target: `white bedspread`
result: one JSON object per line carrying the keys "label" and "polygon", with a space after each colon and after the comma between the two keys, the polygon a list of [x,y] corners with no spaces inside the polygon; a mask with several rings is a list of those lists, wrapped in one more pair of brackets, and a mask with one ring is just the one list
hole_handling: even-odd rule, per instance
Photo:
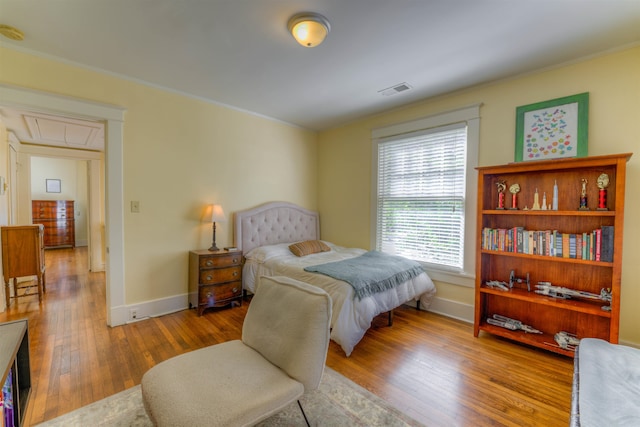
{"label": "white bedspread", "polygon": [[328,292],[333,301],[333,307],[331,339],[340,345],[348,357],[356,344],[361,340],[375,316],[393,309],[409,301],[420,300],[421,308],[428,308],[435,293],[435,285],[425,272],[393,289],[358,300],[354,296],[354,291],[350,284],[321,274],[303,271],[304,267],[356,257],[366,252],[362,249],[340,247],[326,242],[333,250],[297,258],[288,249],[289,243],[257,248],[245,254],[246,260],[243,270],[243,288],[253,293],[259,285],[261,276],[288,276],[319,287]]}

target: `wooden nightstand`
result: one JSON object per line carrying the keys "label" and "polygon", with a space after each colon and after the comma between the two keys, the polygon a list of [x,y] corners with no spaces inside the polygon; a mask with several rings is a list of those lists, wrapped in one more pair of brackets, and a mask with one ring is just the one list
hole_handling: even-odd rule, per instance
{"label": "wooden nightstand", "polygon": [[197,308],[199,317],[206,308],[231,305],[235,302],[241,305],[242,301],[242,251],[227,251],[223,250],[213,252],[206,250],[194,250],[189,253],[189,308]]}

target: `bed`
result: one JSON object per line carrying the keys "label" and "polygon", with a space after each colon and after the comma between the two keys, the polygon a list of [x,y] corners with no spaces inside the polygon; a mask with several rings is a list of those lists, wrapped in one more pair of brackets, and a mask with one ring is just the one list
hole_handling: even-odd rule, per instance
{"label": "bed", "polygon": [[293,243],[315,241],[320,239],[319,216],[317,212],[311,211],[287,202],[271,202],[257,207],[235,213],[234,229],[236,246],[243,251],[245,262],[243,268],[243,289],[252,294],[259,286],[261,276],[287,276],[322,288],[328,292],[332,299],[333,307],[331,326],[331,339],[341,346],[347,356],[351,354],[355,346],[362,338],[376,316],[382,313],[389,312],[401,305],[413,301],[421,308],[428,308],[435,294],[435,287],[432,281],[424,271],[392,288],[357,298],[354,289],[349,283],[321,274],[304,270],[311,267],[341,260],[352,260],[366,254],[364,249],[341,247],[330,242],[322,241],[329,250],[302,256],[295,256],[288,247]]}

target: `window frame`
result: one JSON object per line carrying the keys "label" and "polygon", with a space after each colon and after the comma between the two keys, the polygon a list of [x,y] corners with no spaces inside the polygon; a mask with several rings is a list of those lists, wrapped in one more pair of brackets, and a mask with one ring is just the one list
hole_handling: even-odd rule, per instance
{"label": "window frame", "polygon": [[427,131],[460,123],[466,123],[467,129],[467,137],[465,190],[464,231],[463,243],[464,244],[463,269],[451,268],[443,265],[420,262],[432,279],[468,287],[475,287],[475,253],[477,221],[476,217],[477,201],[477,172],[479,140],[480,112],[481,103],[470,106],[429,116],[408,122],[391,125],[372,130],[372,165],[371,188],[371,228],[370,235],[372,248],[377,248],[378,198],[378,144],[388,141],[390,137],[399,137],[405,134]]}

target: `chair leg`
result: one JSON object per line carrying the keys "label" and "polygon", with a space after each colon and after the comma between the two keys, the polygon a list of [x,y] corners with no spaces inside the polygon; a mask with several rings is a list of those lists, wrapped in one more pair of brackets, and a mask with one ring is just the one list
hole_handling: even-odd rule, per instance
{"label": "chair leg", "polygon": [[306,423],[307,427],[310,427],[310,425],[305,413],[301,404],[300,400],[297,400],[297,402],[304,418]]}

